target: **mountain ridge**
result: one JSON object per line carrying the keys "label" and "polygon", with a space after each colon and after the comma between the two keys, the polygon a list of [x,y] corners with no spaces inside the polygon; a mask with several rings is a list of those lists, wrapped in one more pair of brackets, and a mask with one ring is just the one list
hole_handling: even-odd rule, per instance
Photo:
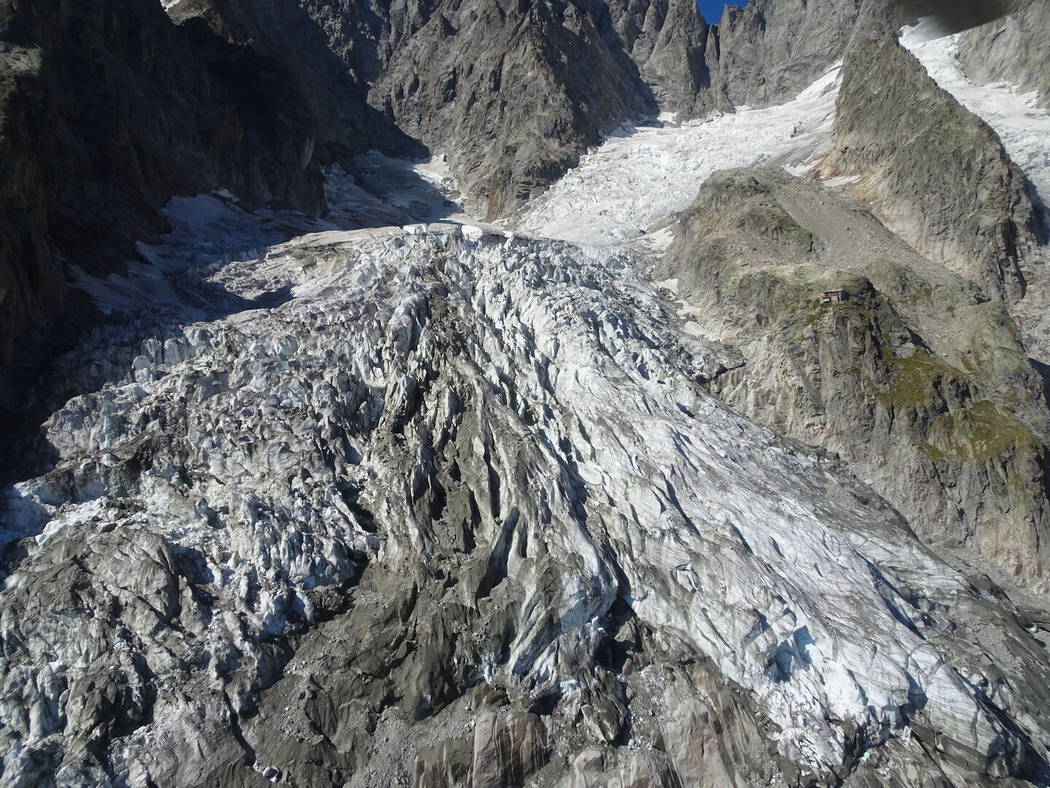
{"label": "mountain ridge", "polygon": [[[23,333],[6,346],[32,357],[34,375],[2,380],[19,409],[0,495],[0,783],[46,785],[663,786],[1049,785],[1048,410],[1044,204],[1047,116],[1033,97],[987,81],[1007,77],[1029,91],[1042,51],[1027,10],[959,35],[899,26],[945,3],[758,0],[708,27],[688,0],[375,0],[180,0],[160,6],[13,0],[0,7],[0,167],[16,174],[0,190],[0,318]],[[62,323],[61,294],[82,304],[45,353],[47,328]],[[122,143],[82,169],[97,147],[79,128]],[[995,53],[982,72],[968,46]]]}

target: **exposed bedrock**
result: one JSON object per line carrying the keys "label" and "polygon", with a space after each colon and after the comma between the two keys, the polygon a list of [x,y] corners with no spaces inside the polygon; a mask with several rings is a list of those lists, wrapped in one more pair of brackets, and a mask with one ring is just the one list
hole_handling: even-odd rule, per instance
{"label": "exposed bedrock", "polygon": [[617,35],[605,4],[596,0],[540,0],[528,3],[502,1],[493,3],[442,4],[394,51],[369,95],[372,103],[389,109],[405,131],[444,151],[466,194],[468,209],[490,218],[505,215],[542,190],[577,161],[582,150],[627,119],[653,114],[657,106]]}
{"label": "exposed bedrock", "polygon": [[718,71],[713,88],[716,94],[724,97],[734,106],[765,106],[781,103],[794,97],[842,58],[857,21],[861,0],[752,0],[744,8],[728,6],[718,28]]}
{"label": "exposed bedrock", "polygon": [[[711,391],[742,412],[779,431],[838,452],[851,468],[897,507],[927,542],[968,546],[1024,580],[1043,586],[1050,568],[1046,433],[1050,422],[1040,377],[1029,363],[1017,329],[1001,302],[987,301],[976,286],[916,253],[862,208],[815,183],[775,170],[734,170],[713,175],[677,226],[674,246],[661,266],[660,278],[674,277],[691,311],[684,318],[698,323],[706,336],[728,343],[742,353],[747,363],[712,380]],[[844,303],[821,304],[822,291],[846,289]]]}
{"label": "exposed bedrock", "polygon": [[171,196],[227,187],[250,203],[279,199],[307,211],[319,211],[324,203],[320,173],[312,159],[313,133],[279,66],[246,48],[227,45],[198,22],[177,29],[154,0],[67,2],[63,0],[32,2],[5,0],[0,5],[0,238],[0,388],[6,396],[33,375],[57,318],[64,306],[63,332],[75,335],[79,310],[69,306],[63,266],[75,266],[90,271],[114,270],[132,252],[134,243],[166,228],[160,210]]}
{"label": "exposed bedrock", "polygon": [[398,30],[427,9],[427,4],[388,4],[342,0],[319,2],[312,0],[279,0],[273,3],[256,0],[178,0],[164,3],[168,14],[180,24],[200,18],[222,38],[254,50],[282,64],[289,82],[288,91],[293,93],[317,129],[316,155],[323,162],[339,161],[347,166],[354,156],[375,149],[391,155],[419,157],[426,154],[425,145],[401,132],[393,117],[368,104],[368,88],[398,45]]}
{"label": "exposed bedrock", "polygon": [[698,92],[709,85],[713,39],[691,0],[555,0],[479,2],[325,3],[290,0],[268,3],[237,0],[179,0],[168,9],[176,20],[201,16],[232,40],[248,42],[282,60],[294,77],[321,129],[321,155],[334,159],[360,151],[362,144],[392,152],[418,154],[428,149],[446,154],[473,213],[491,218],[507,215],[574,165],[583,151],[625,121],[654,115],[658,107],[690,113]]}
{"label": "exposed bedrock", "polygon": [[968,76],[978,82],[992,82],[1007,81],[1023,89],[1039,91],[1039,105],[1050,109],[1050,38],[1045,34],[1050,27],[1050,4],[1042,0],[1016,0],[1010,14],[1000,19],[967,32],[960,41],[959,56]]}
{"label": "exposed bedrock", "polygon": [[1022,172],[1010,159],[994,131],[940,88],[911,53],[879,28],[872,32],[861,31],[855,38],[846,61],[837,106],[832,149],[820,164],[821,174],[857,177],[850,193],[869,202],[882,220],[927,257],[979,284],[988,297],[1013,301],[1024,296],[1025,284],[1019,263],[1045,239],[1043,219]]}
{"label": "exposed bedrock", "polygon": [[690,0],[610,0],[609,5],[614,24],[629,55],[638,64],[643,78],[651,86],[662,109],[686,116],[700,114],[711,109],[729,109],[729,103],[713,87],[718,55],[717,29],[707,25],[697,12],[696,4]]}

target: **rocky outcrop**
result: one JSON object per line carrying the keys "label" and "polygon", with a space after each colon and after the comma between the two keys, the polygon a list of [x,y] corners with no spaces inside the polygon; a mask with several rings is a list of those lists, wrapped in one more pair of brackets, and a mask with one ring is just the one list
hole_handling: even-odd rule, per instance
{"label": "rocky outcrop", "polygon": [[97,382],[54,412],[45,427],[54,467],[5,491],[6,580],[0,595],[3,780],[10,783],[257,784],[589,785],[597,777],[649,785],[838,784],[845,779],[980,784],[1000,777],[1046,780],[1047,619],[983,577],[965,575],[919,543],[899,515],[831,458],[776,437],[711,399],[695,381],[706,351],[678,328],[627,252],[596,253],[567,244],[444,226],[310,235],[238,263],[166,273],[226,289],[229,315],[182,325],[139,303],[96,344],[101,354],[67,356],[67,375]]}
{"label": "rocky outcrop", "polygon": [[[783,103],[793,98],[846,55],[848,45],[867,11],[868,22],[877,16],[880,33],[887,34],[924,18],[946,33],[964,30],[1000,17],[1011,9],[1012,0],[874,0],[865,4],[865,0],[751,0],[743,7],[727,5],[719,25],[711,31],[707,70],[713,75],[710,85],[699,85],[700,95],[692,113],[700,117],[711,109],[743,106],[762,107]],[[1033,50],[1041,46],[1037,32],[1043,28],[1027,19],[1023,23]],[[1034,50],[1027,60],[1035,72],[1040,64]]]}
{"label": "rocky outcrop", "polygon": [[586,147],[627,119],[653,114],[657,105],[640,77],[637,65],[626,54],[604,3],[593,0],[539,0],[531,3],[503,0],[494,3],[440,4],[422,19],[417,29],[392,52],[368,98],[376,106],[388,107],[405,131],[446,154],[467,195],[467,204],[476,214],[492,218],[506,215],[543,189],[574,164]]}
{"label": "rocky outcrop", "polygon": [[20,367],[27,367],[41,350],[49,325],[60,312],[64,303],[64,279],[60,262],[47,228],[47,203],[40,163],[35,148],[34,106],[40,100],[39,77],[42,56],[39,50],[0,43],[0,413],[15,389]]}
{"label": "rocky outcrop", "polygon": [[419,157],[427,153],[422,143],[402,133],[389,113],[383,113],[368,103],[368,86],[377,79],[399,42],[397,30],[420,11],[409,3],[385,9],[382,4],[363,2],[314,2],[294,0],[263,2],[256,0],[177,0],[165,3],[167,13],[179,24],[202,19],[219,36],[278,62],[294,87],[289,87],[317,129],[316,156],[323,162],[339,161],[348,167],[353,157],[373,149],[392,155]]}
{"label": "rocky outcrop", "polygon": [[1027,90],[1039,91],[1039,105],[1050,108],[1050,40],[1044,33],[1050,28],[1050,5],[1043,0],[1030,0],[1026,2],[1016,2],[1010,14],[996,21],[969,31],[961,37],[958,54],[968,76],[979,82],[991,82],[1006,81]]}
{"label": "rocky outcrop", "polygon": [[1012,300],[1022,297],[1026,286],[1019,264],[1044,234],[1040,212],[1034,205],[1023,174],[1010,159],[994,131],[938,86],[918,61],[891,36],[879,28],[857,35],[846,62],[838,100],[832,149],[820,166],[821,174],[858,177],[852,193],[869,201],[881,219],[922,253],[979,284],[989,297]]}
{"label": "rocky outcrop", "polygon": [[718,27],[719,49],[717,72],[713,87],[715,94],[726,99],[733,106],[765,106],[781,103],[794,97],[842,58],[857,20],[862,0],[752,0],[744,7],[728,6]]}
{"label": "rocky outcrop", "polygon": [[24,382],[33,374],[12,364],[37,361],[52,321],[62,308],[66,290],[59,260],[89,271],[111,270],[133,251],[134,241],[152,236],[166,226],[159,210],[173,194],[190,194],[221,187],[235,191],[250,203],[278,199],[309,211],[320,211],[323,201],[320,173],[312,158],[313,132],[279,67],[245,47],[229,46],[198,23],[177,28],[151,0],[25,3],[6,0],[0,7],[0,165],[3,169],[0,266],[0,363],[8,383]]}
{"label": "rocky outcrop", "polygon": [[718,45],[716,29],[708,26],[698,13],[696,3],[691,0],[610,0],[609,5],[614,24],[627,52],[638,65],[643,79],[651,86],[662,109],[684,116],[701,114],[713,108],[728,109],[729,105],[712,88],[713,74],[717,71]]}
{"label": "rocky outcrop", "polygon": [[[1029,364],[1017,330],[1001,303],[985,301],[975,286],[916,254],[865,211],[816,184],[773,170],[736,170],[713,175],[676,227],[676,241],[660,275],[674,279],[706,336],[728,343],[744,355],[745,365],[712,379],[709,390],[734,407],[780,432],[832,450],[906,516],[919,535],[931,543],[969,547],[1027,581],[1044,586],[1050,570],[1050,514],[1046,502],[1050,459],[1045,440],[1050,420],[1038,374]],[[820,293],[832,289],[846,289],[845,303],[821,304]]]}

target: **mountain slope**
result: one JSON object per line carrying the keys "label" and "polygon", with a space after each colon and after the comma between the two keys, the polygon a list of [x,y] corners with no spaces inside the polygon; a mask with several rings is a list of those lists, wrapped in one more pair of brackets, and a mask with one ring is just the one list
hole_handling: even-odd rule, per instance
{"label": "mountain slope", "polygon": [[841,59],[852,34],[858,17],[861,0],[752,0],[744,8],[728,6],[718,29],[720,52],[714,90],[724,95],[733,106],[766,106],[785,101],[807,87],[832,65]]}
{"label": "mountain slope", "polygon": [[[818,185],[777,170],[739,170],[716,174],[704,184],[696,201],[675,226],[675,243],[659,267],[660,278],[673,279],[693,324],[706,337],[729,343],[747,362],[715,378],[709,387],[722,401],[778,431],[837,452],[857,474],[899,509],[925,541],[944,545],[967,546],[1018,576],[1039,584],[1048,570],[1047,439],[1050,415],[1042,395],[1043,380],[1029,362],[1018,331],[1003,304],[984,300],[978,287],[917,254],[860,207]],[[847,289],[845,304],[820,304],[822,291]]]}
{"label": "mountain slope", "polygon": [[[21,785],[680,786],[1050,785],[1046,468],[1050,415],[1039,364],[1042,253],[1035,176],[1049,139],[991,87],[966,82],[943,41],[913,56],[895,44],[898,5],[760,1],[739,33],[766,68],[745,61],[682,0],[353,2],[346,0],[179,0],[144,21],[98,18],[113,56],[89,49],[94,69],[73,80],[77,57],[62,60],[63,84],[127,88],[129,95],[93,97],[118,123],[145,114],[164,71],[141,53],[188,58],[137,151],[155,152],[169,121],[197,159],[174,146],[125,232],[171,225],[172,231],[78,269],[64,271],[99,318],[41,366],[0,490],[0,783]],[[39,101],[41,55],[23,44],[2,49],[15,77],[3,163],[14,176],[0,238],[57,282],[63,261],[19,232],[30,225],[48,239],[47,157],[25,113],[40,105],[77,118],[83,103]],[[289,175],[278,154],[287,128],[311,130],[293,183],[317,183],[316,161],[325,162],[325,216],[266,201]],[[216,107],[237,113],[268,78],[279,83],[230,150],[204,133]],[[617,125],[659,103],[693,120]],[[365,148],[413,154],[421,143],[448,156],[408,163]],[[113,167],[77,184],[82,193],[125,180]],[[214,89],[191,82],[202,59],[215,67]],[[763,109],[730,108],[731,83]],[[152,202],[198,183],[210,193]],[[839,304],[818,300],[829,286],[849,291]],[[502,218],[498,227],[470,219],[468,210]],[[77,24],[54,33],[78,46]],[[183,77],[205,92],[185,97]],[[893,212],[908,197],[914,216]]]}
{"label": "mountain slope", "polygon": [[1050,74],[1045,66],[1050,56],[1050,44],[1043,33],[1050,24],[1050,6],[1041,0],[1027,0],[1016,4],[1011,13],[996,21],[969,31],[962,36],[959,56],[967,74],[979,82],[1007,82],[1024,89],[1038,91],[1040,105],[1050,109]]}
{"label": "mountain slope", "polygon": [[1019,264],[1044,235],[1043,218],[1033,202],[1023,173],[1010,159],[994,131],[937,85],[914,56],[889,35],[860,35],[852,45],[845,66],[837,107],[833,148],[820,167],[825,176],[857,176],[862,180],[852,190],[870,199],[887,224],[923,253],[981,285],[989,297],[1014,300],[1024,295],[1025,282]]}
{"label": "mountain slope", "polygon": [[0,367],[7,377],[0,389],[6,397],[26,372],[14,372],[13,363],[32,366],[46,342],[53,321],[67,304],[63,262],[91,271],[117,268],[135,241],[165,229],[160,210],[173,194],[191,194],[224,186],[252,201],[280,199],[307,210],[321,210],[323,200],[320,172],[310,156],[314,129],[297,110],[280,68],[247,49],[230,46],[197,24],[177,29],[152,0],[71,2],[55,0],[41,3],[4,3],[0,10],[0,79],[3,85],[0,143],[3,147],[4,247],[0,253],[0,281],[4,289],[0,317]]}

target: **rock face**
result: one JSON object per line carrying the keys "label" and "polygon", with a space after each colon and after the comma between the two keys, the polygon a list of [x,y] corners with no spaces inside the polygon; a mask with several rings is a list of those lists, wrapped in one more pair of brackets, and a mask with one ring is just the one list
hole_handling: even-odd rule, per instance
{"label": "rock face", "polygon": [[179,327],[149,308],[107,337],[108,361],[66,373],[96,385],[58,410],[44,428],[55,455],[53,470],[11,488],[3,508],[14,544],[2,597],[4,781],[30,783],[262,784],[587,785],[598,775],[644,785],[955,783],[978,784],[1008,776],[1044,782],[1048,672],[1043,619],[985,579],[969,578],[921,545],[898,514],[826,456],[778,438],[714,401],[695,381],[705,351],[678,328],[627,252],[596,253],[568,244],[435,226],[308,236],[240,263],[179,274],[182,291],[228,298],[229,316]]}
{"label": "rock face", "polygon": [[[1050,416],[1042,396],[1042,380],[1028,362],[1017,329],[1001,302],[986,302],[975,285],[917,254],[865,211],[820,186],[776,170],[736,170],[717,174],[705,183],[696,202],[676,226],[674,247],[661,266],[661,278],[674,278],[704,335],[727,343],[742,353],[747,363],[712,379],[709,390],[731,406],[784,434],[833,450],[903,514],[927,542],[969,547],[1026,580],[1041,583],[1050,567],[1050,511],[1046,506],[1048,454],[1045,443]],[[846,289],[845,303],[821,304],[822,291]]]}
{"label": "rock face", "polygon": [[222,0],[180,0],[168,8],[174,19],[202,17],[225,36],[253,45],[281,60],[294,75],[322,131],[321,156],[338,159],[370,147],[417,156],[428,149],[446,154],[473,212],[493,218],[510,213],[576,163],[581,152],[624,121],[654,115],[658,108],[693,113],[699,92],[703,108],[711,105],[706,91],[716,51],[713,38],[691,0],[557,0],[481,2],[321,3],[291,0],[269,3]]}
{"label": "rock face", "polygon": [[27,364],[40,351],[48,326],[63,306],[65,283],[61,266],[47,230],[47,203],[40,163],[34,145],[34,104],[40,99],[39,80],[41,58],[38,50],[0,43],[0,202],[0,413],[14,388],[11,378],[22,364]]}
{"label": "rock face", "polygon": [[752,0],[744,8],[728,6],[718,29],[719,45],[718,71],[713,88],[717,96],[723,96],[733,105],[765,106],[783,102],[795,96],[843,57],[858,17],[861,0]]}
{"label": "rock face", "polygon": [[660,3],[643,0],[617,0],[609,5],[614,24],[629,55],[639,66],[642,76],[652,88],[662,108],[684,116],[701,114],[713,108],[726,109],[730,106],[712,89],[713,75],[717,69],[718,41],[716,29],[707,25],[697,12],[696,4],[688,0],[664,0]]}
{"label": "rock face", "polygon": [[373,104],[390,108],[403,130],[447,154],[453,171],[460,179],[471,209],[489,219],[505,215],[560,176],[601,133],[611,131],[626,119],[655,113],[657,107],[634,62],[625,53],[605,5],[597,0],[539,0],[530,3],[505,0],[493,3],[440,4],[394,49],[369,97]]}
{"label": "rock face", "polygon": [[856,36],[847,59],[837,105],[832,150],[820,165],[822,175],[855,176],[861,180],[852,190],[872,202],[880,218],[924,254],[981,285],[988,297],[1014,300],[1024,295],[1025,282],[1018,263],[1038,244],[1044,233],[1040,211],[1035,207],[1023,173],[1011,161],[994,131],[938,86],[914,56],[881,30]]}
{"label": "rock face", "polygon": [[173,194],[190,194],[224,186],[255,202],[279,198],[306,210],[320,210],[323,204],[320,174],[311,157],[313,134],[279,68],[248,49],[227,45],[198,23],[176,28],[152,0],[26,3],[7,0],[0,6],[0,142],[3,154],[3,211],[0,222],[5,243],[0,255],[0,366],[7,371],[42,348],[50,323],[63,307],[65,288],[60,259],[89,271],[115,268],[137,241],[165,228],[159,211]]}
{"label": "rock face", "polygon": [[[868,0],[756,0],[752,0],[744,7],[726,6],[721,23],[713,31],[713,55],[709,60],[709,71],[714,74],[708,96],[697,103],[693,113],[700,117],[712,107],[739,106],[765,107],[792,99],[844,56],[867,4],[868,21],[877,16],[879,30],[886,35],[906,24],[927,18],[945,32],[964,30],[1000,17],[1012,9],[1012,0]],[[1015,64],[1018,55],[1008,51],[1010,44],[1003,38],[999,57],[1003,63],[997,73],[1014,75],[1021,68],[1027,69],[1031,80],[1043,79],[1041,68],[1045,62],[1039,14],[1045,14],[1045,8],[1026,12],[1027,16],[1014,22],[1012,40],[1022,37],[1028,50],[1023,67]],[[974,61],[981,59],[981,45],[996,38],[991,28],[974,42]],[[1032,0],[1034,6],[1046,6],[1041,0]]]}
{"label": "rock face", "polygon": [[[347,161],[373,148],[390,154],[418,157],[426,154],[425,147],[402,132],[391,117],[368,104],[368,85],[378,78],[393,46],[391,26],[399,25],[395,9],[384,9],[383,4],[362,2],[318,2],[238,0],[177,0],[165,3],[167,13],[179,24],[202,19],[222,38],[237,43],[279,62],[293,86],[296,99],[317,129],[316,155],[322,162]],[[398,6],[406,18],[409,14],[409,5]]]}
{"label": "rock face", "polygon": [[969,31],[962,38],[958,54],[968,75],[976,81],[983,82],[1006,81],[1022,88],[1039,91],[1039,105],[1050,109],[1050,75],[1046,66],[1050,59],[1050,44],[1045,33],[1050,25],[1050,6],[1042,0],[1016,3],[1010,14],[996,21]]}

